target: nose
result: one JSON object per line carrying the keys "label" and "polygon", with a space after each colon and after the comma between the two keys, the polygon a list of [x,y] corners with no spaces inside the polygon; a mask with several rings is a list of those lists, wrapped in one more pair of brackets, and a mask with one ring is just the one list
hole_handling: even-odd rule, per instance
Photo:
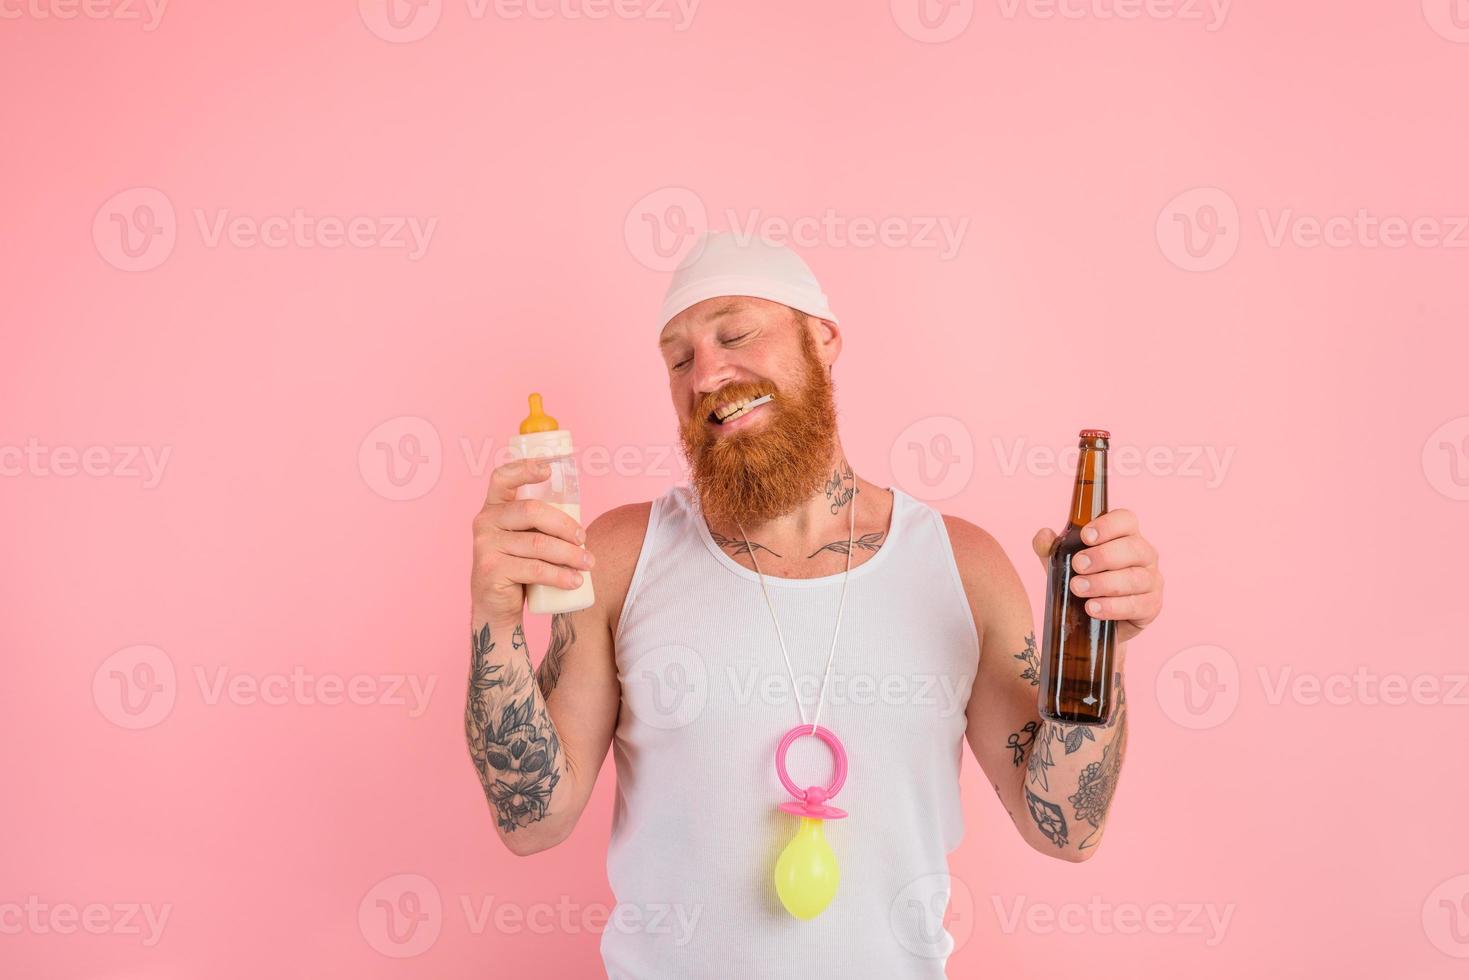
{"label": "nose", "polygon": [[691,375],[696,409],[699,401],[711,393],[719,390],[737,378],[737,372],[724,351],[716,346],[694,350]]}

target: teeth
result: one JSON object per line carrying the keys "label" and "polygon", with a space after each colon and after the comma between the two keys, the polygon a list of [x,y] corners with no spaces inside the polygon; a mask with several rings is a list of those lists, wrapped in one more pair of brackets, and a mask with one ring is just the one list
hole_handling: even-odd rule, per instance
{"label": "teeth", "polygon": [[735,403],[731,406],[727,405],[716,411],[716,415],[721,425],[741,416],[754,408],[771,400],[772,396],[768,394],[755,399],[748,399]]}

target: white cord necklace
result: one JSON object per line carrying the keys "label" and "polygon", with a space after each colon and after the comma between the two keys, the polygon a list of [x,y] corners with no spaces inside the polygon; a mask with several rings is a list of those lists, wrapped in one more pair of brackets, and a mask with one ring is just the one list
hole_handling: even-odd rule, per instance
{"label": "white cord necklace", "polygon": [[[849,537],[846,551],[847,557],[837,615],[830,649],[814,716],[810,724],[812,735],[818,725],[833,661],[839,632],[850,570],[854,538],[857,489],[854,483],[849,520]],[[806,725],[806,719],[794,673],[775,610],[756,557],[755,549],[750,545],[741,524],[737,521],[743,540],[759,577],[760,585],[771,613],[792,686],[792,690],[802,724]]]}
{"label": "white cord necklace", "polygon": [[[798,919],[807,920],[819,915],[834,899],[840,877],[835,855],[822,833],[824,820],[846,818],[846,811],[828,804],[845,782],[849,764],[844,745],[834,733],[818,726],[834,658],[850,572],[854,538],[857,488],[854,475],[846,564],[832,641],[813,718],[808,727],[793,669],[774,606],[757,559],[741,524],[736,522],[759,579],[761,588],[772,616],[802,724],[786,732],[776,748],[775,767],[782,786],[796,801],[780,804],[779,809],[800,818],[800,829],[776,861],[773,877],[777,895],[787,910]],[[836,769],[828,785],[802,788],[792,780],[785,766],[786,755],[793,742],[799,737],[817,737],[827,744],[833,754]]]}

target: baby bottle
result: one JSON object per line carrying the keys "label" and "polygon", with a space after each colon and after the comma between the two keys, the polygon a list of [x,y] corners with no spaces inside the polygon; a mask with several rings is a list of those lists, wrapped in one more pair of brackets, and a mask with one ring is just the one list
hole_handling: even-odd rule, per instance
{"label": "baby bottle", "polygon": [[[521,485],[518,492],[519,498],[544,500],[581,522],[578,482],[570,431],[559,428],[556,419],[543,413],[541,394],[532,392],[529,397],[530,414],[520,423],[519,434],[510,438],[510,448],[514,458],[545,458],[550,466],[550,476],[545,481]],[[539,583],[532,583],[527,586],[529,610],[536,614],[553,614],[571,612],[590,607],[594,601],[591,575],[583,569],[581,585],[570,590]]]}

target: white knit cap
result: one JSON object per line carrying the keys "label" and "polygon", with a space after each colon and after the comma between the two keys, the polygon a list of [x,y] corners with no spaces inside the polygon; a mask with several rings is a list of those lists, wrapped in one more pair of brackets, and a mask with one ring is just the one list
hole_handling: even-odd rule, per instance
{"label": "white knit cap", "polygon": [[704,300],[721,296],[751,296],[780,303],[816,317],[838,322],[821,287],[808,265],[788,246],[753,236],[743,237],[732,233],[709,231],[700,236],[674,273],[663,302],[659,317],[660,328],[684,310]]}

